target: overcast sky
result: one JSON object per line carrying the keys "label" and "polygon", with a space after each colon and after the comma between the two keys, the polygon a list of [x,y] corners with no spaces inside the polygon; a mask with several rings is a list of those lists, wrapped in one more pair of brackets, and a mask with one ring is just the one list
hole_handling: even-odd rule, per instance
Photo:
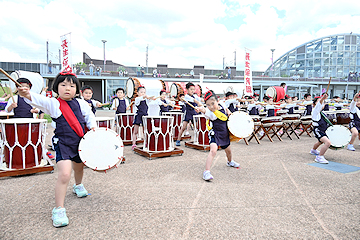
{"label": "overcast sky", "polygon": [[82,61],[82,52],[86,52],[91,58],[103,59],[103,39],[107,40],[106,47],[106,59],[129,66],[146,65],[146,46],[149,45],[149,67],[167,63],[169,67],[191,68],[195,65],[203,65],[208,69],[222,69],[224,56],[226,64],[233,65],[235,49],[238,70],[244,70],[244,47],[252,49],[252,70],[263,71],[271,64],[271,49],[275,48],[274,61],[288,51],[307,41],[333,34],[354,32],[360,34],[360,1],[348,0],[337,1],[331,0],[304,0],[300,1],[266,0],[245,1],[241,0],[184,0],[180,1],[158,0],[105,0],[99,1],[53,0],[0,0],[0,61],[9,62],[46,62],[46,41],[49,41],[49,57],[54,63],[58,62],[61,35],[71,32],[73,63]]}

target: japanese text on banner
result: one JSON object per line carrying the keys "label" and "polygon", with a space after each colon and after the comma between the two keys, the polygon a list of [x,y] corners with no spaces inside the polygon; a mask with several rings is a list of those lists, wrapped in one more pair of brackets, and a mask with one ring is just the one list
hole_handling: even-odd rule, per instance
{"label": "japanese text on banner", "polygon": [[70,48],[70,44],[69,37],[67,37],[71,34],[67,34],[62,36],[61,37],[62,57],[62,71],[67,71],[72,72],[70,57],[71,57]]}
{"label": "japanese text on banner", "polygon": [[250,51],[247,49],[246,48],[245,55],[245,69],[244,73],[245,91],[245,95],[252,95],[253,91],[252,90],[252,79],[251,64],[251,60]]}

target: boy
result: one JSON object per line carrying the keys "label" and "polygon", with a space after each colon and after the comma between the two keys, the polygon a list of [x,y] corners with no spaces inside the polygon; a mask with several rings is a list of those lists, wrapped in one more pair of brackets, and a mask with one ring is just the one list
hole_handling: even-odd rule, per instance
{"label": "boy", "polygon": [[125,99],[125,90],[122,88],[117,88],[116,91],[116,96],[118,97],[115,97],[113,103],[111,107],[112,110],[116,110],[116,114],[122,113],[126,113],[126,112],[130,107],[129,103],[127,99]]}
{"label": "boy", "polygon": [[347,147],[347,149],[351,151],[355,151],[353,144],[358,135],[360,128],[360,112],[359,108],[360,106],[360,102],[359,93],[356,93],[350,105],[350,114],[351,122],[349,123],[349,127],[352,134],[351,140],[350,141]]}
{"label": "boy", "polygon": [[93,113],[95,114],[96,112],[96,107],[101,107],[107,104],[101,104],[100,102],[93,99],[92,100],[93,93],[93,89],[92,87],[88,85],[84,85],[81,89],[81,95],[84,100],[89,103],[89,105],[91,108]]}

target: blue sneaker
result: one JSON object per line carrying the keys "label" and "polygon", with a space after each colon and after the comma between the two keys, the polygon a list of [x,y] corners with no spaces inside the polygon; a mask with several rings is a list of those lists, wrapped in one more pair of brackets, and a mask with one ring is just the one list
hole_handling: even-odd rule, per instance
{"label": "blue sneaker", "polygon": [[66,212],[65,208],[57,207],[59,208],[55,208],[52,210],[52,214],[53,226],[56,227],[61,227],[66,226],[68,225],[69,221],[66,215]]}
{"label": "blue sneaker", "polygon": [[80,198],[85,197],[88,195],[88,191],[84,188],[83,184],[75,185],[74,183],[73,190],[73,191],[77,196],[78,197]]}
{"label": "blue sneaker", "polygon": [[180,141],[181,140],[177,140],[176,142],[176,146],[181,146]]}

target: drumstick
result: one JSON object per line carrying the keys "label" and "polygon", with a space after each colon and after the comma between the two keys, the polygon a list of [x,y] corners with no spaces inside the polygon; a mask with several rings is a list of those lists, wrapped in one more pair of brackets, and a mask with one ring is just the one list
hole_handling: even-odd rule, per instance
{"label": "drumstick", "polygon": [[3,87],[1,83],[0,84],[0,85],[4,93],[7,93]]}
{"label": "drumstick", "polygon": [[329,86],[330,88],[331,77],[330,77],[327,87],[327,89],[325,93],[328,94]]}
{"label": "drumstick", "polygon": [[[11,90],[10,88],[10,95],[12,99],[13,102],[15,102],[12,91]],[[5,82],[5,87],[7,87],[7,84]]]}
{"label": "drumstick", "polygon": [[22,85],[15,80],[6,72],[1,68],[0,67],[0,72],[1,72],[11,80],[19,87],[22,87]]}
{"label": "drumstick", "polygon": [[196,109],[192,104],[185,100],[181,100],[186,103],[191,107],[196,110]]}

